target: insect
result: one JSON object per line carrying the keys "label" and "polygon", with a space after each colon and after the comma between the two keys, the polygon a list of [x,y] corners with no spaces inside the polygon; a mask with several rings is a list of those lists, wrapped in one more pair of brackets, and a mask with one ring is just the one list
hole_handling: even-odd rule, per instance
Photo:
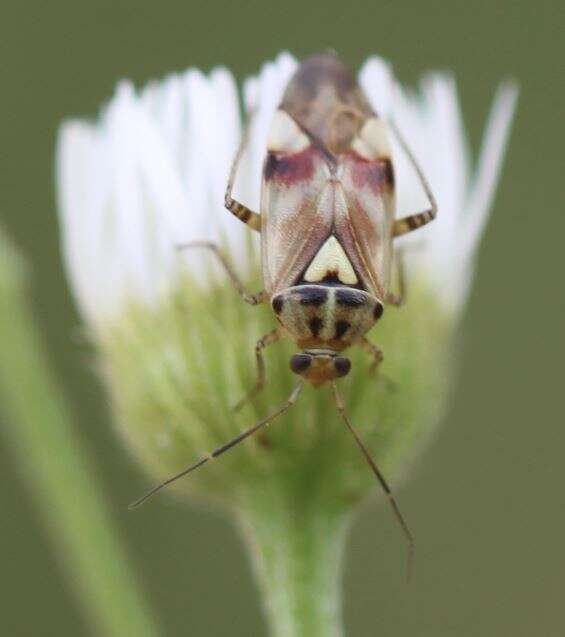
{"label": "insect", "polygon": [[[277,410],[191,466],[152,489],[131,506],[137,506],[160,489],[234,447],[289,409],[296,401],[306,381],[317,387],[329,382],[332,386],[337,410],[385,492],[409,544],[409,557],[413,550],[413,539],[386,481],[349,420],[335,380],[349,374],[351,363],[342,352],[353,345],[363,348],[373,359],[373,370],[381,363],[384,354],[364,336],[382,317],[385,305],[401,305],[403,293],[395,294],[390,290],[394,258],[394,239],[432,221],[438,208],[426,179],[394,123],[387,124],[373,110],[349,69],[332,52],[312,56],[302,63],[290,81],[272,122],[264,164],[260,212],[253,211],[232,198],[233,183],[245,144],[245,134],[235,159],[226,189],[225,208],[253,230],[260,232],[264,292],[249,295],[216,244],[197,242],[185,246],[207,248],[216,255],[243,299],[253,305],[268,301],[279,326],[258,340],[255,350],[258,374],[257,382],[238,407],[262,389],[265,383],[264,349],[286,335],[302,350],[291,357],[290,370],[302,378],[289,397]],[[392,129],[420,179],[431,205],[427,210],[395,220],[394,172],[387,130]]]}

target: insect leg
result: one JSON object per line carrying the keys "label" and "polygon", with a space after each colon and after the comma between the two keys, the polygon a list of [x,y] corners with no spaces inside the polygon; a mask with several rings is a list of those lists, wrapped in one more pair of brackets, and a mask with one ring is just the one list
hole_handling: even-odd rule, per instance
{"label": "insect leg", "polygon": [[260,232],[261,228],[261,216],[244,205],[232,198],[232,193],[238,166],[248,141],[251,117],[249,117],[244,129],[242,136],[241,141],[235,156],[231,167],[225,194],[225,207],[236,217],[241,221],[249,226],[253,229]]}
{"label": "insect leg", "polygon": [[163,488],[195,470],[209,461],[221,455],[249,437],[287,411],[296,401],[303,387],[303,382],[300,382],[293,390],[288,399],[278,408],[272,413],[222,446],[217,448],[210,454],[206,456],[182,471],[169,478],[153,488],[140,498],[129,505],[129,509],[134,509],[140,505]]}
{"label": "insect leg", "polygon": [[378,346],[371,342],[367,338],[363,337],[359,340],[358,344],[363,350],[373,358],[373,361],[369,369],[369,373],[374,373],[378,367],[382,362],[384,358],[382,350]]}
{"label": "insect leg", "polygon": [[[356,344],[374,359],[369,368],[369,374],[374,374],[381,364],[384,359],[383,351],[377,346],[366,338],[362,337]],[[383,374],[379,369],[378,380],[383,382],[389,390],[394,391],[397,387],[397,383],[388,376]]]}
{"label": "insect leg", "polygon": [[405,275],[404,254],[402,250],[397,250],[396,252],[395,259],[398,282],[398,293],[388,292],[385,299],[386,303],[397,306],[401,306],[405,302],[406,294],[406,280]]}
{"label": "insect leg", "polygon": [[238,411],[243,407],[245,403],[252,399],[258,393],[263,390],[265,383],[265,366],[263,354],[263,350],[268,346],[280,340],[281,335],[278,329],[274,329],[266,334],[256,342],[255,351],[257,370],[257,380],[255,385],[249,391],[234,407],[234,411]]}
{"label": "insect leg", "polygon": [[405,152],[418,176],[430,203],[430,208],[422,212],[418,213],[396,220],[394,224],[393,233],[394,236],[400,236],[427,224],[435,218],[437,214],[437,203],[435,197],[423,172],[411,150],[394,122],[391,120],[390,125],[404,152]]}
{"label": "insect leg", "polygon": [[354,438],[359,448],[373,472],[380,484],[388,500],[394,514],[406,538],[408,545],[407,568],[407,573],[408,579],[410,579],[412,568],[414,552],[414,540],[411,532],[398,506],[390,488],[386,480],[372,457],[359,436],[353,427],[345,410],[345,405],[335,382],[332,385],[337,409],[347,428]]}
{"label": "insect leg", "polygon": [[257,305],[261,303],[265,300],[265,296],[264,291],[250,295],[245,289],[239,277],[216,244],[211,242],[203,241],[194,241],[187,243],[177,245],[177,249],[182,250],[194,248],[204,248],[209,250],[217,257],[237,291],[244,300],[251,305]]}

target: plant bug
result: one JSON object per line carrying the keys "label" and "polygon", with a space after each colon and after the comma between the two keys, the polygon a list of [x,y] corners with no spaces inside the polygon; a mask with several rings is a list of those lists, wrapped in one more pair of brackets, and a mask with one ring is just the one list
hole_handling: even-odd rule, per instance
{"label": "plant bug", "polygon": [[[236,408],[262,389],[265,383],[264,348],[287,335],[302,350],[291,357],[290,370],[302,378],[289,397],[277,410],[191,466],[152,489],[131,506],[136,507],[160,489],[234,447],[290,408],[296,401],[306,381],[316,387],[331,382],[337,410],[385,492],[409,544],[409,559],[413,550],[413,539],[386,481],[349,420],[335,380],[348,374],[352,365],[342,352],[351,346],[361,346],[373,359],[372,369],[384,359],[381,350],[364,336],[382,316],[385,306],[402,304],[403,284],[398,295],[389,291],[394,259],[394,238],[419,228],[434,219],[438,207],[420,167],[393,123],[388,126],[373,110],[351,72],[333,53],[323,53],[304,60],[290,81],[272,122],[264,165],[260,213],[255,212],[232,198],[233,183],[246,141],[246,134],[236,155],[226,189],[225,206],[235,216],[260,234],[264,291],[250,296],[215,243],[195,242],[182,247],[204,247],[214,252],[245,302],[255,305],[268,300],[279,326],[261,338],[255,348],[258,373],[257,383]],[[387,133],[390,126],[420,179],[431,206],[427,210],[395,220],[394,171]]]}

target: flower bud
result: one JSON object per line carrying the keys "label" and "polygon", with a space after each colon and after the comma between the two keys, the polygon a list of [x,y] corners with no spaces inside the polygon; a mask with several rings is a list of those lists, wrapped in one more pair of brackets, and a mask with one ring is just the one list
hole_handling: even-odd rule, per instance
{"label": "flower bud", "polygon": [[[206,77],[193,69],[135,92],[129,83],[121,83],[97,124],[70,122],[63,126],[58,147],[59,189],[64,250],[70,279],[96,348],[121,437],[157,483],[210,454],[284,404],[296,383],[301,364],[295,344],[285,341],[273,345],[265,352],[267,380],[264,390],[237,410],[233,408],[255,383],[255,342],[277,325],[268,304],[252,308],[243,302],[211,251],[197,246],[181,251],[177,246],[193,241],[214,241],[251,292],[261,289],[261,277],[257,239],[222,207],[228,171],[241,132],[235,84],[228,71],[219,68]],[[368,372],[370,361],[364,351],[350,350],[351,372],[337,381],[351,422],[393,488],[440,423],[453,375],[453,350],[455,331],[472,282],[474,259],[491,204],[516,101],[517,89],[507,82],[497,92],[477,166],[472,170],[453,77],[436,73],[425,76],[417,92],[408,92],[397,85],[387,63],[373,56],[361,70],[359,81],[380,117],[394,120],[421,164],[440,206],[437,221],[398,242],[408,266],[405,305],[387,310],[370,336],[386,356],[376,375]],[[270,426],[171,485],[177,493],[210,497],[234,510],[244,531],[253,538],[258,574],[269,594],[274,625],[287,621],[292,599],[324,597],[316,587],[327,576],[328,595],[336,599],[338,566],[306,590],[299,589],[313,554],[322,562],[339,549],[347,514],[366,496],[381,489],[338,413],[331,389],[306,387],[293,405]],[[245,83],[244,100],[252,117],[249,143],[237,179],[238,198],[258,211],[260,180],[268,127],[296,62],[286,53]],[[396,173],[397,217],[425,208],[424,191],[400,146],[393,140],[393,157]],[[297,560],[282,563],[275,542]],[[310,635],[323,634],[324,619],[318,618]],[[336,624],[334,602],[325,625]]]}

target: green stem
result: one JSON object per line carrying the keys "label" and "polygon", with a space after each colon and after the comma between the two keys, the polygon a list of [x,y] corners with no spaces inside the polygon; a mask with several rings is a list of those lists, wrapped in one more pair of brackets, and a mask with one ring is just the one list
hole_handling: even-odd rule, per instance
{"label": "green stem", "polygon": [[281,496],[280,490],[275,489],[270,494],[268,485],[263,488],[260,498],[255,495],[239,516],[247,543],[250,548],[270,627],[273,637],[339,637],[343,634],[341,614],[341,564],[347,524],[347,516],[343,511],[314,502]]}
{"label": "green stem", "polygon": [[134,576],[129,569],[102,497],[68,414],[67,405],[48,365],[33,319],[22,292],[24,286],[20,259],[0,232],[0,376],[0,390],[7,413],[3,419],[5,432],[17,453],[27,480],[47,521],[55,543],[68,570],[73,586],[92,624],[92,633],[113,637],[132,635],[139,637],[153,637],[159,634],[142,599]]}

